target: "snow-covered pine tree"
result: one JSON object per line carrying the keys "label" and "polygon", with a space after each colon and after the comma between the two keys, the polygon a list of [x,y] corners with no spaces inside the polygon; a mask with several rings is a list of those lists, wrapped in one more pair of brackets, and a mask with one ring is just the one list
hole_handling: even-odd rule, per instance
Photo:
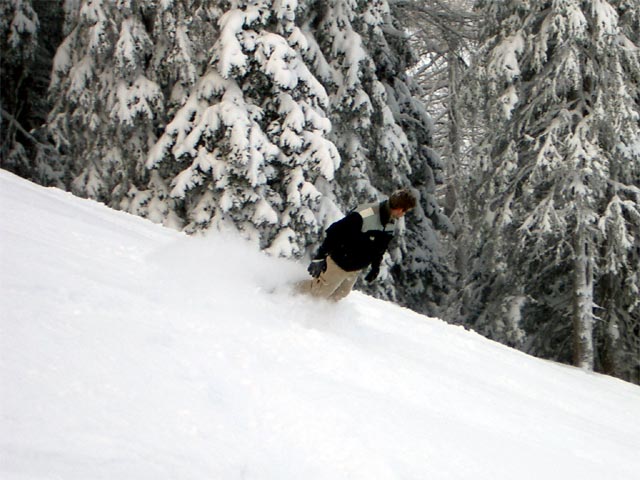
{"label": "snow-covered pine tree", "polygon": [[439,182],[442,168],[437,155],[430,148],[432,123],[420,101],[420,93],[407,74],[407,70],[416,60],[411,54],[408,41],[389,2],[383,0],[367,1],[327,0],[315,2],[315,13],[309,24],[325,62],[316,62],[315,68],[330,93],[332,130],[330,137],[339,149],[343,164],[336,174],[336,194],[342,207],[347,211],[361,203],[376,200],[401,187],[412,186],[419,192],[420,204],[407,220],[404,233],[391,255],[393,268],[382,272],[383,281],[372,286],[360,283],[359,287],[384,298],[392,299],[417,310],[433,313],[435,304],[446,283],[446,266],[434,230],[448,225],[435,200],[435,184]]}
{"label": "snow-covered pine tree", "polygon": [[[164,113],[162,121],[155,121],[157,135],[162,133],[166,124],[187,101],[195,84],[209,64],[208,52],[219,31],[215,21],[221,14],[216,2],[205,0],[171,0],[162,2],[147,2],[140,9],[141,19],[150,35],[153,45],[153,49],[147,63],[146,73],[149,78],[154,80],[162,92],[164,101]],[[159,168],[149,171],[146,167],[146,157],[144,170],[148,175],[142,175],[143,180],[139,185],[132,185],[127,196],[121,203],[122,208],[130,212],[173,227],[182,228],[184,223],[178,202],[170,195],[171,189],[169,183],[180,171],[179,166],[174,163],[166,163]],[[145,154],[146,156],[154,145],[148,144]]]}
{"label": "snow-covered pine tree", "polygon": [[[637,262],[637,241],[630,241],[638,231],[639,137],[638,83],[640,50],[620,22],[621,15],[637,16],[637,2],[595,0],[587,1],[567,0],[563,2],[506,1],[477,3],[485,17],[479,76],[487,101],[489,133],[481,149],[480,164],[471,181],[472,200],[480,207],[475,210],[477,254],[471,275],[467,280],[464,305],[471,325],[496,339],[520,346],[534,354],[566,361],[572,360],[581,367],[601,369],[598,336],[618,335],[622,318],[638,318]],[[602,330],[603,309],[616,315],[607,319],[610,328]],[[602,296],[606,288],[612,288],[615,294]]]}
{"label": "snow-covered pine tree", "polygon": [[[620,48],[612,56],[606,55],[606,63],[601,66],[616,73],[607,88],[618,90],[618,95],[605,96],[600,105],[608,117],[616,122],[607,126],[602,139],[613,160],[610,164],[606,207],[598,223],[603,239],[601,250],[601,272],[596,287],[596,300],[601,309],[596,341],[602,364],[602,368],[605,372],[640,384],[640,268],[640,154],[640,135],[638,125],[640,111],[640,4],[631,0],[612,3],[618,15],[616,39]],[[609,48],[605,43],[601,48]]]}
{"label": "snow-covered pine tree", "polygon": [[11,0],[2,2],[0,6],[0,69],[2,76],[0,95],[0,131],[1,135],[0,156],[0,166],[26,178],[31,178],[34,167],[32,157],[39,142],[30,130],[37,125],[33,119],[37,114],[34,110],[33,90],[35,73],[37,69],[36,58],[40,28],[39,18],[34,9],[31,0]]}
{"label": "snow-covered pine tree", "polygon": [[12,0],[2,3],[0,16],[1,34],[0,58],[2,75],[2,82],[0,90],[2,146],[0,152],[0,165],[28,179],[46,186],[64,187],[63,179],[64,169],[60,156],[51,142],[46,127],[46,121],[50,108],[50,103],[47,98],[54,52],[62,40],[62,29],[64,21],[63,0]]}
{"label": "snow-covered pine tree", "polygon": [[144,165],[148,148],[156,139],[156,130],[163,117],[163,96],[159,85],[146,74],[154,50],[148,27],[142,17],[151,2],[144,0],[82,0],[79,6],[69,6],[67,10],[67,35],[56,54],[50,91],[55,102],[47,126],[65,160],[68,187],[76,194],[102,201],[115,208],[121,208],[132,187],[138,186],[146,180]]}
{"label": "snow-covered pine tree", "polygon": [[236,229],[275,255],[300,255],[306,246],[316,239],[327,222],[324,217],[335,210],[330,201],[324,208],[320,207],[322,196],[315,184],[333,180],[340,158],[335,146],[325,138],[332,125],[324,113],[328,105],[327,93],[305,64],[305,56],[309,47],[308,37],[297,25],[304,10],[296,1],[227,1],[218,22],[221,33],[212,48],[210,67],[197,82],[184,106],[179,110],[150,154],[148,164],[153,169],[177,163],[182,171],[172,180],[172,195],[182,201],[188,232],[212,227]]}

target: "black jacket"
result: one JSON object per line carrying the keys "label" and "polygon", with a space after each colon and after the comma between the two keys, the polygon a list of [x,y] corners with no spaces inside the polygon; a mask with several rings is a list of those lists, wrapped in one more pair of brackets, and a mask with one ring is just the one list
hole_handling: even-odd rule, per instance
{"label": "black jacket", "polygon": [[316,259],[325,258],[328,254],[338,266],[346,271],[355,271],[363,269],[369,265],[374,269],[378,269],[394,233],[395,221],[391,219],[388,201],[379,203],[369,204],[361,206],[327,228],[326,237],[317,254]]}

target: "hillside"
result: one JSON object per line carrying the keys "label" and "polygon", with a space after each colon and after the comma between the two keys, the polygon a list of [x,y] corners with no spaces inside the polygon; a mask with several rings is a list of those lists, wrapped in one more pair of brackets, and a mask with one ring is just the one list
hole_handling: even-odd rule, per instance
{"label": "hillside", "polygon": [[640,466],[640,388],[612,378],[533,358],[485,339],[476,334],[357,293],[336,305],[290,294],[287,286],[306,275],[304,265],[264,256],[232,234],[190,237],[54,189],[44,189],[0,170],[0,479],[127,479],[390,480],[637,479]]}

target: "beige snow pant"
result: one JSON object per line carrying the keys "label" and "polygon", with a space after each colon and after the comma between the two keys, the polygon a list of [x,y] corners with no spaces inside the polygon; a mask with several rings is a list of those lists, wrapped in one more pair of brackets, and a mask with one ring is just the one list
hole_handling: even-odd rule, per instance
{"label": "beige snow pant", "polygon": [[347,296],[351,291],[357,280],[360,271],[347,272],[340,268],[329,256],[327,259],[327,269],[318,278],[314,278],[302,282],[299,286],[300,291],[307,293],[315,297],[338,301]]}

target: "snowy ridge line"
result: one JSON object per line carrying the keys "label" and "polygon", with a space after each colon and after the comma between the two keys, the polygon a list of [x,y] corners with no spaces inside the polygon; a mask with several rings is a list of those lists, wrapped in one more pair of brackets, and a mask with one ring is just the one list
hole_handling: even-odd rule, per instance
{"label": "snowy ridge line", "polygon": [[302,264],[266,256],[231,233],[189,237],[144,220],[53,189],[44,189],[0,170],[0,477],[7,480],[44,478],[87,479],[354,479],[358,480],[451,479],[598,479],[635,480],[640,469],[640,388],[619,380],[531,357],[444,322],[356,293],[335,305],[291,294],[290,285],[307,275]]}

